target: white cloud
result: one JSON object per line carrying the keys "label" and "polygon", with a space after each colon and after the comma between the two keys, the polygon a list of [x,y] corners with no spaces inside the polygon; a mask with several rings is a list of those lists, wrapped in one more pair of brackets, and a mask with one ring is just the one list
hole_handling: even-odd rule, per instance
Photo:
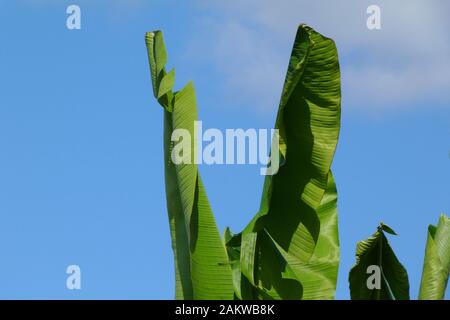
{"label": "white cloud", "polygon": [[[341,59],[343,101],[349,109],[373,112],[395,110],[405,110],[426,101],[426,106],[443,105],[450,107],[450,41],[447,33],[450,28],[450,22],[444,14],[450,12],[450,3],[443,1],[364,1],[358,0],[332,1],[304,1],[284,0],[274,1],[258,0],[236,1],[199,1],[199,7],[210,17],[201,22],[205,31],[201,33],[195,44],[201,48],[201,43],[213,44],[210,60],[225,77],[226,90],[235,92],[241,101],[250,102],[264,110],[276,110],[293,38],[298,24],[305,22],[336,41]],[[371,3],[381,6],[382,30],[369,31],[366,27],[366,9]]]}

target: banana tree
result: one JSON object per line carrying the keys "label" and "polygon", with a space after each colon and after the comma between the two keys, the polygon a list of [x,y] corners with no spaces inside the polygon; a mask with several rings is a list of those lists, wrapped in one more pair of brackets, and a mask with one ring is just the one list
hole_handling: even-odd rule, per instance
{"label": "banana tree", "polygon": [[[228,229],[221,242],[197,167],[194,163],[176,165],[172,162],[170,154],[173,147],[171,136],[174,130],[181,128],[193,133],[193,123],[197,118],[194,87],[191,82],[178,92],[173,91],[175,71],[166,72],[165,67],[167,56],[161,31],[146,33],[146,39],[154,96],[164,109],[164,144],[167,202],[176,269],[176,298],[213,299],[240,298],[334,298],[339,258],[339,246],[337,226],[337,200],[336,187],[330,168],[338,138],[340,123],[340,77],[337,50],[333,41],[321,35],[308,26],[300,25],[294,42],[275,126],[279,131],[279,148],[270,152],[278,153],[282,160],[281,167],[275,175],[267,177],[264,184],[260,210],[241,233],[234,235]],[[195,139],[191,142],[193,151],[196,147]]]}
{"label": "banana tree", "polygon": [[[196,163],[197,140],[194,124],[197,119],[195,89],[191,81],[178,91],[174,91],[175,70],[166,71],[167,55],[161,30],[145,34],[154,97],[163,108],[165,182],[167,207],[175,265],[175,298],[180,299],[334,299],[339,262],[339,249],[336,184],[330,169],[338,140],[340,125],[341,95],[339,62],[335,43],[306,25],[300,25],[297,31],[282,92],[275,125],[277,143],[272,144],[271,154],[279,155],[280,165],[278,172],[265,177],[259,211],[241,232],[233,234],[228,227],[221,239]],[[349,275],[352,299],[409,299],[409,285],[406,271],[396,257],[384,233],[396,233],[382,223],[372,237],[359,243],[357,249],[357,261]],[[430,227],[429,231],[420,299],[436,299],[443,297],[450,267],[450,229],[448,218],[442,217],[437,227]],[[374,291],[367,287],[367,271],[368,266],[378,266],[382,279],[380,287]],[[179,139],[187,148],[182,153],[183,162],[174,161],[173,153],[178,147],[173,138],[180,129],[195,139]]]}

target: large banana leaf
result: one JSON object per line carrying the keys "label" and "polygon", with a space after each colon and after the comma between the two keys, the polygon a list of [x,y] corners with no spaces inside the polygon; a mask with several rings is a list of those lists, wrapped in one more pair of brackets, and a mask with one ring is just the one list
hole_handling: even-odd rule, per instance
{"label": "large banana leaf", "polygon": [[[409,300],[409,285],[408,276],[406,270],[397,258],[389,244],[384,232],[396,235],[394,231],[386,225],[380,224],[377,231],[368,239],[358,242],[356,252],[356,263],[351,270],[349,276],[350,289],[351,299],[356,300],[360,299],[369,300]],[[369,288],[368,283],[368,279],[371,275],[372,266],[378,267],[380,272],[379,277],[379,288]]]}
{"label": "large banana leaf", "polygon": [[338,138],[340,125],[340,73],[336,46],[332,40],[321,35],[308,26],[299,25],[290,59],[275,126],[279,131],[279,149],[270,151],[280,155],[281,165],[276,175],[266,177],[259,211],[242,233],[227,237],[226,242],[229,249],[240,248],[240,256],[235,255],[232,262],[237,270],[238,264],[242,273],[234,272],[240,279],[234,279],[235,284],[240,284],[242,298],[277,299],[332,299],[335,293],[339,256],[339,245],[337,223],[337,201],[336,188],[330,169]]}
{"label": "large banana leaf", "polygon": [[[164,152],[166,196],[173,251],[175,260],[176,288],[176,299],[233,299],[234,293],[231,270],[225,247],[222,242],[195,162],[196,142],[194,131],[194,122],[197,118],[196,101],[194,87],[190,81],[180,92],[172,92],[175,75],[174,69],[167,74],[165,67],[167,56],[161,31],[147,32],[145,37],[148,53],[154,95],[164,109]],[[172,160],[171,153],[174,147],[171,137],[175,129],[183,129],[190,133],[190,163],[175,164]]]}
{"label": "large banana leaf", "polygon": [[433,300],[444,299],[450,270],[450,219],[444,215],[441,215],[437,226],[430,225],[428,229],[428,233],[422,277],[419,295],[419,299],[424,300]]}

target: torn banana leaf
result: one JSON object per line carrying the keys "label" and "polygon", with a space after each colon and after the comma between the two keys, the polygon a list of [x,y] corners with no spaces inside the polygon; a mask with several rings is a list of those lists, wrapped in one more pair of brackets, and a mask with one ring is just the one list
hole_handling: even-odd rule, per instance
{"label": "torn banana leaf", "polygon": [[237,236],[241,241],[240,264],[243,279],[242,294],[243,299],[333,299],[335,294],[339,257],[339,247],[337,217],[337,198],[336,187],[330,168],[337,144],[340,126],[340,105],[341,101],[340,74],[337,50],[334,42],[305,25],[299,25],[290,58],[275,126],[279,131],[279,148],[270,150],[281,158],[279,170],[274,175],[266,176],[261,203],[259,211],[241,234]]}
{"label": "torn banana leaf", "polygon": [[[176,299],[234,299],[234,292],[231,269],[225,247],[220,237],[207,196],[195,163],[196,145],[196,138],[194,132],[194,123],[197,119],[196,99],[193,85],[191,81],[180,91],[174,93],[173,88],[175,77],[175,71],[166,72],[167,55],[161,31],[147,32],[145,37],[148,53],[153,91],[155,97],[163,108],[164,120],[164,155],[166,196],[171,236],[175,262],[176,290]],[[189,161],[177,164],[173,162],[172,153],[174,146],[171,135],[178,129],[189,133],[191,137],[188,150],[182,152],[189,152]]]}

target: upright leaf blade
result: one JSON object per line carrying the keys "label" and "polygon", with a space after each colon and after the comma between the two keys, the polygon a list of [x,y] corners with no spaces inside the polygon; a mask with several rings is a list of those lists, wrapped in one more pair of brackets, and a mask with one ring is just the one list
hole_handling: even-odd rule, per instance
{"label": "upright leaf blade", "polygon": [[190,135],[189,151],[192,156],[196,154],[196,142],[194,130],[194,123],[197,119],[195,92],[193,85],[189,82],[181,92],[174,93],[172,89],[174,82],[174,71],[166,73],[165,68],[167,56],[161,31],[148,32],[145,37],[147,47],[154,95],[164,109],[164,153],[167,205],[175,262],[176,284],[176,299],[230,299],[234,298],[234,293],[231,269],[224,246],[221,240],[195,161],[195,156],[186,163],[175,164],[172,160],[172,151],[174,147],[172,136],[175,130],[182,129]]}
{"label": "upright leaf blade", "polygon": [[233,299],[234,295],[234,290],[230,265],[229,265],[225,248],[222,242],[201,180],[198,174],[197,188],[190,234],[191,258],[191,273],[193,289],[194,294],[193,298],[198,300],[211,299],[218,300]]}
{"label": "upright leaf blade", "polygon": [[[396,233],[389,227],[381,224],[377,231],[368,239],[358,242],[356,252],[356,262],[350,271],[349,278],[351,299],[356,300],[409,300],[409,285],[408,276],[406,270],[396,257],[383,231],[388,229],[390,233]],[[381,273],[379,281],[380,288],[373,288],[368,286],[367,280],[371,275],[368,271],[371,266],[379,267]]]}
{"label": "upright leaf blade", "polygon": [[[197,179],[198,173],[197,166],[194,162],[195,158],[194,154],[196,146],[196,141],[194,135],[194,124],[197,119],[196,100],[194,87],[192,82],[189,82],[183,89],[175,94],[173,102],[172,120],[174,130],[184,130],[184,132],[188,133],[190,138],[188,142],[188,150],[183,149],[183,153],[187,153],[189,162],[179,164],[175,166],[177,173],[178,181],[178,185],[180,192],[183,209],[185,216],[186,226],[189,230],[190,221],[194,203],[195,194],[197,186]],[[179,143],[184,143],[182,139]]]}
{"label": "upright leaf blade", "polygon": [[420,288],[419,297],[420,300],[439,300],[444,299],[450,270],[450,219],[444,215],[441,215],[437,226],[430,225],[428,229],[428,234],[424,260],[424,264]]}
{"label": "upright leaf blade", "polygon": [[[256,297],[263,298],[268,295],[276,298],[299,299],[333,299],[335,290],[339,257],[339,246],[337,225],[336,190],[330,169],[338,138],[340,125],[340,75],[337,51],[334,42],[305,25],[299,25],[290,59],[275,126],[279,130],[280,136],[279,150],[271,150],[272,153],[279,153],[282,161],[279,171],[273,176],[266,176],[260,210],[245,229],[243,235],[258,232],[257,251],[255,255],[254,284]],[[288,280],[284,277],[267,274],[267,267],[274,265],[275,273],[287,267],[295,274],[294,269],[310,270],[307,276]],[[270,237],[260,236],[264,229]],[[327,283],[326,290],[322,290],[320,284]],[[286,252],[285,260],[278,257]],[[324,197],[326,191],[330,193],[328,197]],[[253,277],[246,277],[251,283]]]}
{"label": "upright leaf blade", "polygon": [[175,275],[175,299],[193,299],[193,293],[191,277],[190,264],[191,260],[185,218],[182,205],[180,192],[178,186],[178,180],[175,165],[172,163],[170,154],[171,146],[171,135],[173,131],[172,114],[168,111],[164,109],[164,155],[165,177],[165,182],[166,202],[169,219],[169,223],[172,243],[172,249],[174,253]]}

